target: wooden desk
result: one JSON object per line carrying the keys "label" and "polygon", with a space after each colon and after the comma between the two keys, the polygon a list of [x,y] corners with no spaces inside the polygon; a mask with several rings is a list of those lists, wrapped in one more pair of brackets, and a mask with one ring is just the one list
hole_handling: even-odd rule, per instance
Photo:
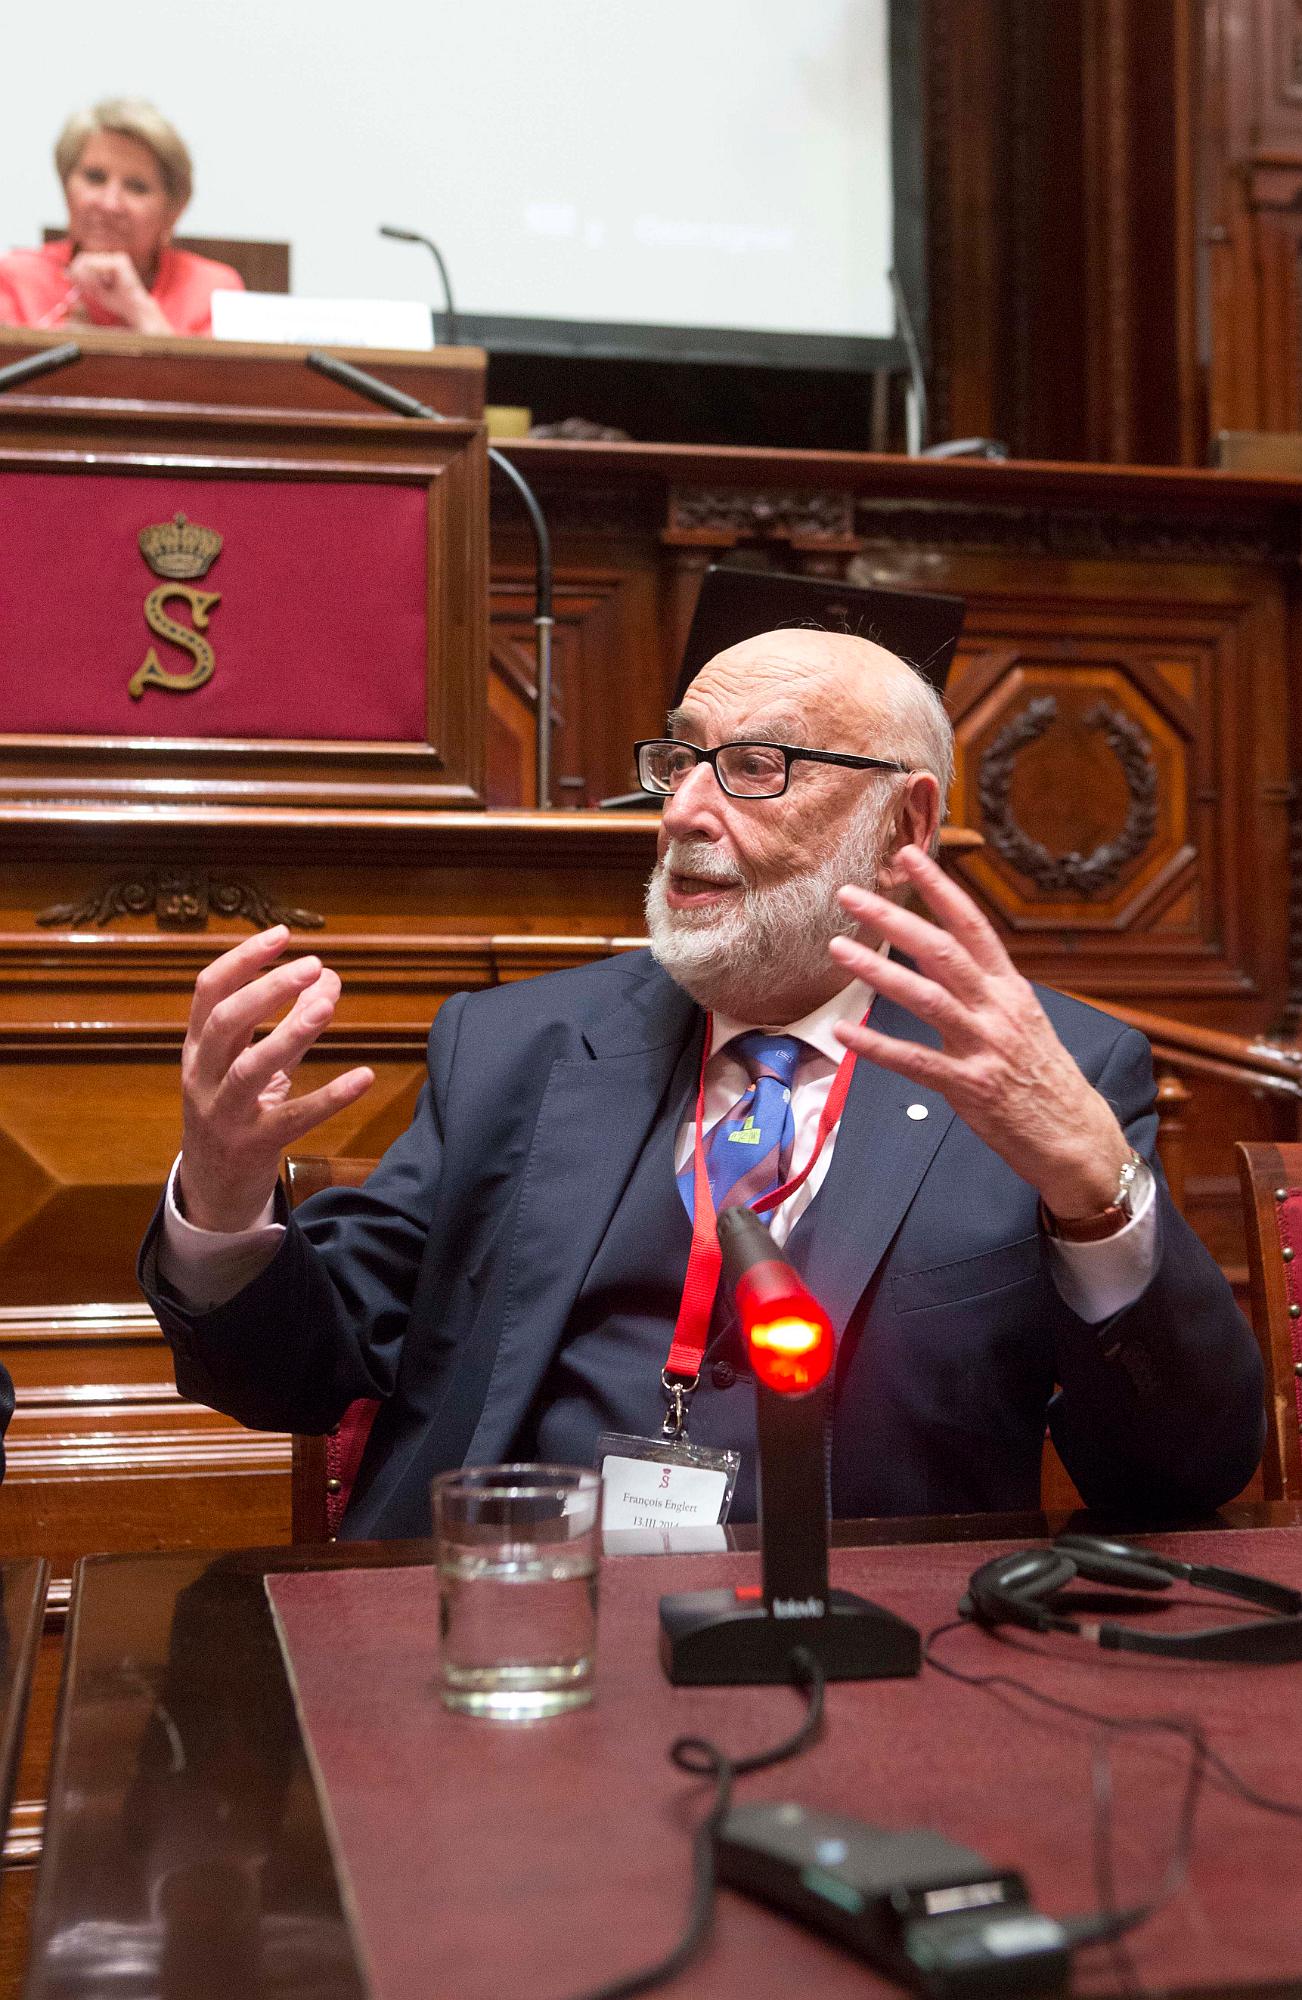
{"label": "wooden desk", "polygon": [[[0,367],[73,340],[82,351],[79,358],[33,384],[65,397],[125,400],[138,404],[184,402],[189,404],[357,413],[364,406],[354,392],[304,366],[308,348],[280,343],[256,343],[155,335],[91,328],[65,328],[56,332],[0,327]],[[478,421],[483,416],[486,357],[482,348],[458,347],[413,351],[331,348],[330,352],[436,409],[441,415]]]}
{"label": "wooden desk", "polygon": [[[115,1989],[140,2000],[150,1995],[253,1996],[309,1991],[325,2000],[356,2000],[365,1992],[266,1599],[263,1578],[271,1572],[405,1565],[429,1560],[427,1543],[397,1543],[312,1550],[248,1550],[213,1559],[193,1554],[91,1558],[78,1566],[53,1774],[47,1842],[38,1891],[26,2000],[53,2000],[105,1990],[113,1964]],[[834,1543],[862,1547],[994,1538],[1015,1544],[1062,1525],[1037,1516],[836,1524]],[[715,1955],[670,1990],[685,1997],[727,1993],[725,1935]],[[1221,1526],[1300,1525],[1302,1508],[1227,1508]],[[542,1964],[537,1991],[560,1991]],[[681,1860],[685,1902],[689,1861],[684,1833]],[[486,1726],[484,1750],[506,1741]],[[612,1975],[623,1961],[612,1930]],[[754,1530],[737,1530],[733,1541],[753,1544]],[[695,1690],[678,1691],[686,1713]],[[749,1914],[734,1904],[730,1924]]]}
{"label": "wooden desk", "polygon": [[0,1830],[6,1825],[12,1800],[49,1575],[49,1565],[43,1560],[0,1562]]}

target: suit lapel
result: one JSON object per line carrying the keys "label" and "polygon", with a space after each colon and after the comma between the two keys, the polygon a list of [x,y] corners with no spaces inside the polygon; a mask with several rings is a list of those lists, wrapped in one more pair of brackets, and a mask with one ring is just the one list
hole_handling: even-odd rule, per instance
{"label": "suit lapel", "polygon": [[[955,1113],[942,1096],[861,1058],[856,1064],[830,1165],[822,1187],[792,1232],[788,1253],[831,1316],[839,1338],[891,1242]],[[940,1044],[936,1032],[884,995],[876,996],[870,1024],[881,1034],[934,1047]],[[909,1106],[925,1107],[926,1117],[909,1116]]]}
{"label": "suit lapel", "polygon": [[658,1116],[674,1114],[687,1097],[699,1063],[703,1017],[691,1001],[656,970],[625,1006],[583,1035],[590,1054],[553,1063],[542,1098],[522,1186],[510,1256],[499,1342],[487,1394],[467,1455],[470,1462],[503,1452],[524,1416],[558,1344],[583,1280]]}

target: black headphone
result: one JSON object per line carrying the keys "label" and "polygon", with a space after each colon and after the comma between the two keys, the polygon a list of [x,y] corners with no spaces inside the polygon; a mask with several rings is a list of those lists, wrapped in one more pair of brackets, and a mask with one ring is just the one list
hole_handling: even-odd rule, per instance
{"label": "black headphone", "polygon": [[[975,1571],[958,1606],[960,1616],[990,1628],[1012,1623],[1039,1633],[1073,1633],[1102,1647],[1195,1661],[1279,1663],[1302,1659],[1302,1591],[1221,1567],[1188,1563],[1122,1542],[1064,1533],[1048,1548],[1026,1550],[994,1558]],[[1275,1616],[1254,1621],[1168,1634],[1072,1615],[1072,1601],[1059,1595],[1077,1579],[1134,1592],[1165,1592],[1176,1579],[1253,1604]]]}

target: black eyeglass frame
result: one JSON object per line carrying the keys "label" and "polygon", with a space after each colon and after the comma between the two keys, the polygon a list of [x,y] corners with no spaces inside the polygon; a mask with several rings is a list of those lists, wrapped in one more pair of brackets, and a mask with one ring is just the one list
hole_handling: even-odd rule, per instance
{"label": "black eyeglass frame", "polygon": [[[709,750],[678,738],[639,739],[634,745],[638,783],[642,790],[655,797],[673,797],[672,789],[649,784],[642,775],[642,752],[662,744],[691,753],[694,759],[693,768],[702,763],[710,764],[716,781],[727,796],[742,799],[770,799],[783,796],[788,789],[792,764],[800,760],[853,768],[889,771],[911,776],[913,768],[892,760],[802,748],[758,739],[742,739],[718,745]],[[782,784],[777,791],[754,793],[734,792],[719,771],[718,759],[726,750],[760,748],[780,753],[784,760]]]}

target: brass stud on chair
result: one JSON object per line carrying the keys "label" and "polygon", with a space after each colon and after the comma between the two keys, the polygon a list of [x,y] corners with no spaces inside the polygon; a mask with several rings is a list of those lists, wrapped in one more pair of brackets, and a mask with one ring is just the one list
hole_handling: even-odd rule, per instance
{"label": "brass stud on chair", "polygon": [[1302,1362],[1295,1362],[1293,1371],[1296,1375],[1302,1377]]}
{"label": "brass stud on chair", "polygon": [[1288,1308],[1288,1313],[1291,1318],[1296,1319],[1302,1316],[1302,1306],[1293,1301]]}
{"label": "brass stud on chair", "polygon": [[342,1482],[338,1477],[327,1479],[326,1486],[327,1492],[331,1495],[338,1495],[342,1490]]}
{"label": "brass stud on chair", "polygon": [[1295,1254],[1292,1247],[1287,1246],[1282,1249],[1282,1258],[1285,1263],[1292,1263]]}
{"label": "brass stud on chair", "polygon": [[1281,1203],[1286,1199],[1287,1193],[1287,1189],[1282,1187],[1274,1189],[1274,1198],[1277,1203]]}

